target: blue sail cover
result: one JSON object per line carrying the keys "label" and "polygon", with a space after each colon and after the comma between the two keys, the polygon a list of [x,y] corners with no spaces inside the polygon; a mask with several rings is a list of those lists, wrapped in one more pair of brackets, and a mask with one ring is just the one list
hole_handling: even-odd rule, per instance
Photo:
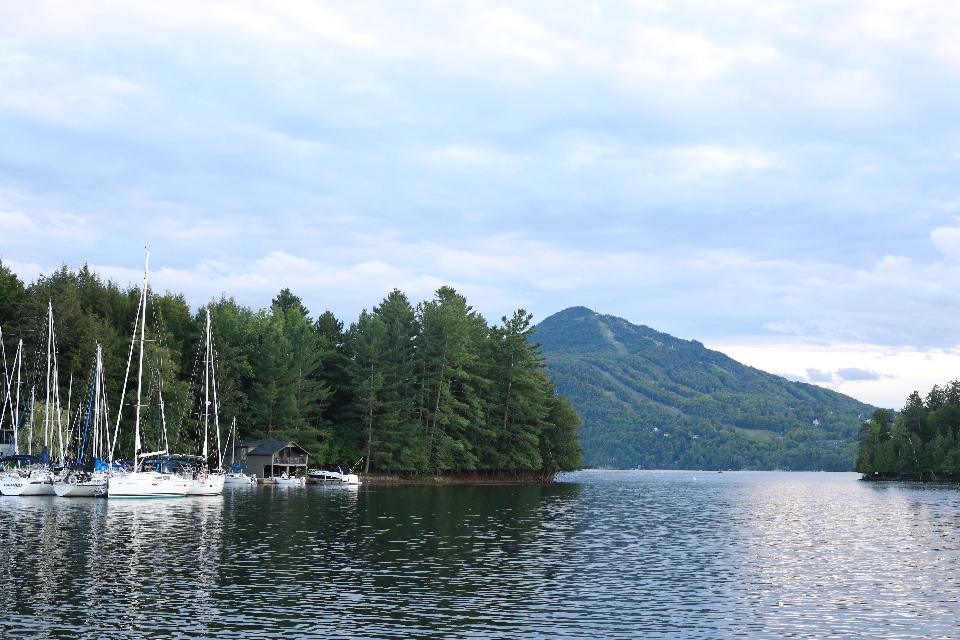
{"label": "blue sail cover", "polygon": [[94,458],[94,471],[110,471],[110,465],[103,460],[99,458]]}
{"label": "blue sail cover", "polygon": [[234,472],[240,472],[245,470],[247,468],[244,466],[240,466],[235,463],[232,463],[231,467]]}
{"label": "blue sail cover", "polygon": [[48,449],[45,445],[44,447],[39,455],[39,463],[45,465],[50,463],[50,457]]}

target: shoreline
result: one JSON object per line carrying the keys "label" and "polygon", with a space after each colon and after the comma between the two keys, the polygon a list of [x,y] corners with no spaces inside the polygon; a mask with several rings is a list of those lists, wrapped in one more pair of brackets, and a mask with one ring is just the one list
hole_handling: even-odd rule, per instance
{"label": "shoreline", "polygon": [[396,485],[547,485],[555,483],[556,473],[528,472],[446,472],[441,474],[419,475],[387,474],[360,474],[361,484]]}
{"label": "shoreline", "polygon": [[948,472],[937,473],[930,471],[924,472],[912,472],[908,473],[890,472],[871,472],[863,473],[860,480],[867,482],[898,481],[926,483],[960,483],[960,473],[946,473]]}

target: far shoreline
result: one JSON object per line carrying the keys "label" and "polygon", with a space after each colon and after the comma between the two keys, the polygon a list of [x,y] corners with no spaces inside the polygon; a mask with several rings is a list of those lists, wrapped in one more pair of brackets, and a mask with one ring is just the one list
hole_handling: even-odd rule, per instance
{"label": "far shoreline", "polygon": [[912,472],[908,473],[890,472],[868,472],[862,474],[861,481],[870,482],[889,482],[893,481],[904,482],[927,483],[960,483],[960,473],[953,473],[945,472],[937,473],[930,471],[924,472]]}
{"label": "far shoreline", "polygon": [[448,485],[548,485],[555,484],[557,472],[478,472],[442,472],[438,474],[360,474],[361,483],[365,484],[388,485],[425,485],[429,486]]}

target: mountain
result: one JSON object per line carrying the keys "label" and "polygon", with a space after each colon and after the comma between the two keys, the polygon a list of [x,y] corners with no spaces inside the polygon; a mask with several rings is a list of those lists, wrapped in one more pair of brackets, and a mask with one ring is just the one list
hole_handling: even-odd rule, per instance
{"label": "mountain", "polygon": [[586,466],[622,468],[853,470],[859,426],[876,408],[839,393],[767,373],[740,363],[693,340],[683,340],[613,316],[598,314],[584,307],[572,307],[540,321],[535,334],[559,392],[573,401],[584,422],[581,432]]}

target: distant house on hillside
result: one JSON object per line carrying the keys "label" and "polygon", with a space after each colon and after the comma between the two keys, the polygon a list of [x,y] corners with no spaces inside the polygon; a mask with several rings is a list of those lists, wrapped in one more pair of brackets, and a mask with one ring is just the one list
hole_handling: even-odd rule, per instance
{"label": "distant house on hillside", "polygon": [[293,441],[244,441],[237,444],[235,450],[236,459],[238,464],[247,467],[248,472],[257,474],[260,478],[279,476],[285,473],[290,476],[295,475],[299,472],[306,473],[308,462],[308,452]]}

